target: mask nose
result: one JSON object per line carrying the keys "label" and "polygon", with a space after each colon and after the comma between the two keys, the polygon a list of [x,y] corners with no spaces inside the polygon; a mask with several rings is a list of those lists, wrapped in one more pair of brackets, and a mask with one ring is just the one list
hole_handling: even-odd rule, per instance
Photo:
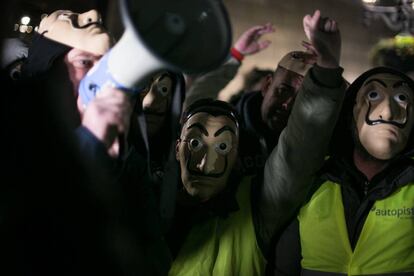
{"label": "mask nose", "polygon": [[380,106],[381,110],[380,108],[379,119],[381,119],[387,121],[393,121],[391,120],[401,119],[402,109],[392,98],[388,97],[387,97]]}
{"label": "mask nose", "polygon": [[154,111],[158,111],[160,112],[166,109],[166,103],[165,99],[161,96],[158,95],[158,92],[154,91],[152,87],[151,89],[144,97],[142,101],[142,106],[144,111],[150,110]]}
{"label": "mask nose", "polygon": [[79,23],[78,21],[79,26],[84,26],[91,23],[97,23],[101,24],[102,23],[102,19],[100,15],[97,10],[90,10],[90,11],[83,13],[79,15]]}
{"label": "mask nose", "polygon": [[154,105],[155,101],[156,103],[155,99],[154,92],[153,94],[150,90],[143,98],[142,102],[143,110],[147,110]]}
{"label": "mask nose", "polygon": [[197,165],[197,169],[201,172],[207,175],[214,172],[215,170],[215,166],[218,156],[218,155],[214,149],[208,149],[206,153],[205,153],[203,157]]}

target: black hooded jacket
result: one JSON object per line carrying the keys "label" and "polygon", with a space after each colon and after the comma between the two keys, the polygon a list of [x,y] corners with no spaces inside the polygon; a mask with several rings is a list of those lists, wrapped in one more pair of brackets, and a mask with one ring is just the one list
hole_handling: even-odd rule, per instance
{"label": "black hooded jacket", "polygon": [[[325,181],[331,181],[340,184],[345,214],[344,214],[351,246],[354,249],[358,240],[366,219],[375,201],[386,198],[402,187],[414,181],[414,162],[412,155],[414,149],[413,130],[411,132],[406,148],[389,162],[386,168],[375,176],[369,182],[365,175],[356,168],[353,161],[353,152],[355,145],[355,126],[353,116],[353,109],[357,93],[366,79],[375,74],[388,73],[401,77],[414,92],[414,82],[402,73],[393,69],[384,67],[377,67],[366,72],[359,77],[349,86],[339,119],[331,143],[330,158],[325,164],[321,171],[319,180],[314,184],[313,191],[317,190]],[[301,270],[301,257],[300,250],[299,225],[296,219],[285,231],[280,239],[276,255],[276,275],[299,275]],[[310,193],[308,200],[310,200],[313,193]]]}
{"label": "black hooded jacket", "polygon": [[236,107],[241,120],[240,129],[239,162],[239,167],[243,174],[254,175],[262,172],[269,154],[270,154],[278,141],[278,137],[270,131],[266,125],[264,124],[260,113],[263,97],[260,91],[257,91],[244,94],[237,103]]}
{"label": "black hooded jacket", "polygon": [[98,162],[110,172],[110,177],[115,179],[117,183],[121,183],[127,196],[132,208],[139,210],[134,222],[139,230],[133,235],[138,237],[144,251],[143,259],[146,264],[148,275],[163,275],[167,273],[171,259],[168,248],[161,237],[168,228],[172,220],[175,208],[175,196],[180,177],[178,165],[175,159],[175,143],[179,134],[179,119],[181,115],[184,96],[184,80],[181,74],[169,72],[173,79],[173,93],[165,121],[156,137],[148,138],[145,114],[142,109],[142,102],[138,99],[136,100],[128,137],[128,148],[118,159],[110,158],[106,151],[105,146],[84,127],[78,128],[77,133],[81,143],[81,148],[87,152],[88,157],[91,162]]}
{"label": "black hooded jacket", "polygon": [[175,207],[175,196],[177,188],[181,185],[178,162],[175,157],[175,147],[180,131],[180,121],[185,93],[185,83],[182,73],[168,72],[173,80],[173,87],[171,101],[166,112],[167,116],[159,132],[153,137],[149,138],[146,129],[145,112],[142,111],[142,106],[141,101],[137,101],[135,108],[135,112],[131,121],[131,131],[129,135],[129,139],[131,143],[131,149],[146,159],[151,184],[155,191],[160,209],[163,227],[166,232],[172,220]]}
{"label": "black hooded jacket", "polygon": [[357,138],[355,138],[355,125],[353,117],[353,108],[357,93],[366,79],[375,74],[383,73],[387,73],[400,76],[414,92],[414,81],[399,71],[390,68],[382,67],[377,67],[366,72],[356,79],[347,90],[347,94],[340,118],[337,124],[331,147],[331,152],[332,158],[328,161],[323,169],[321,177],[321,181],[329,180],[341,185],[342,195],[349,237],[352,248],[354,248],[358,239],[366,218],[375,201],[383,199],[387,197],[403,186],[414,181],[414,162],[411,157],[414,149],[414,137],[412,130],[405,149],[395,157],[390,160],[386,168],[375,176],[369,181],[355,166],[353,160],[353,152]]}
{"label": "black hooded jacket", "polygon": [[125,274],[164,275],[168,272],[170,260],[168,249],[162,239],[158,210],[148,175],[146,154],[131,147],[120,160],[113,160],[108,156],[105,146],[85,128],[79,126],[80,122],[75,99],[63,61],[63,57],[71,48],[38,35],[30,48],[27,62],[24,66],[22,78],[16,91],[15,112],[18,117],[15,122],[20,124],[12,127],[19,130],[13,142],[20,148],[16,151],[16,158],[27,177],[23,174],[18,180],[27,181],[25,199],[21,217],[25,217],[24,221],[12,224],[10,232],[16,232],[20,236],[15,246],[16,260],[22,260],[20,264],[23,274],[38,275],[77,275],[98,273],[102,275],[121,275]]}
{"label": "black hooded jacket", "polygon": [[68,112],[75,111],[71,107],[76,106],[71,89],[66,90],[62,83],[64,75],[59,75],[64,54],[71,48],[36,35],[31,45],[28,58],[23,66],[23,74],[21,79],[7,86],[7,125],[3,130],[7,133],[6,154],[3,155],[6,174],[2,183],[2,240],[4,256],[8,256],[2,264],[2,269],[8,271],[0,274],[27,275],[75,275],[97,273],[104,275],[118,275],[121,270],[107,246],[105,237],[108,224],[106,208],[90,188],[87,173],[80,162],[74,142],[72,130],[68,117],[72,118]]}

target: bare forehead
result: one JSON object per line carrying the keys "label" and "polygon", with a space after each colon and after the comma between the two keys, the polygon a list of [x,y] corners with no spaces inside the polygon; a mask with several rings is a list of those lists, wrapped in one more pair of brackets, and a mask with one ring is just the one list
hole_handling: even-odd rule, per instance
{"label": "bare forehead", "polygon": [[215,131],[225,126],[227,126],[231,128],[235,131],[237,131],[237,128],[235,124],[232,119],[231,119],[227,116],[224,115],[214,116],[208,113],[204,112],[200,112],[195,114],[190,118],[188,120],[185,124],[183,128],[183,131],[187,130],[190,127],[195,124],[199,124],[205,127],[209,132],[211,131]]}

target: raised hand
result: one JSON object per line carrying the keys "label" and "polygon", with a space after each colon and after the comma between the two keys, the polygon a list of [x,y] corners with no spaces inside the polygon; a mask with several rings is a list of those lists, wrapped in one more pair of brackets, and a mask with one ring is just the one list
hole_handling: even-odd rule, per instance
{"label": "raised hand", "polygon": [[303,25],[305,33],[310,42],[311,46],[311,50],[315,52],[318,56],[317,63],[319,66],[327,68],[335,68],[339,66],[341,47],[341,38],[340,33],[337,22],[331,18],[321,17],[320,11],[316,10],[313,15],[306,15],[303,19]]}
{"label": "raised hand", "polygon": [[250,28],[241,35],[235,43],[234,48],[244,55],[251,55],[261,51],[266,48],[271,44],[270,40],[259,41],[260,38],[265,34],[269,33],[273,33],[275,30],[271,23],[267,23],[263,25],[258,25]]}
{"label": "raised hand", "polygon": [[306,41],[302,41],[301,45],[307,50],[305,51],[315,56],[315,60],[317,56],[317,51],[315,49],[312,44]]}

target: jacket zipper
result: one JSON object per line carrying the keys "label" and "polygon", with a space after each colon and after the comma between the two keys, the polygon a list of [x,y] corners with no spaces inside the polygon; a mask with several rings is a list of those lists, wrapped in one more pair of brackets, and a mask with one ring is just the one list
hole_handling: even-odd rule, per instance
{"label": "jacket zipper", "polygon": [[364,184],[364,196],[367,196],[369,188],[370,181],[369,183],[369,181],[365,181]]}

